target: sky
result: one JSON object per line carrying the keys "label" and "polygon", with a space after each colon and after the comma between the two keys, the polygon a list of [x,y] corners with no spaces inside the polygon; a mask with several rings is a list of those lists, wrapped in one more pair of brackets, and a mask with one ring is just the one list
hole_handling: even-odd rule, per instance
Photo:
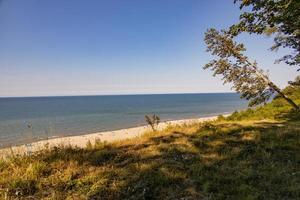
{"label": "sky", "polygon": [[[237,22],[240,12],[238,6],[233,4],[232,0],[98,0],[25,0],[0,0],[0,96],[49,96],[82,95],[129,94],[230,92],[230,85],[223,85],[220,77],[213,77],[211,71],[201,69],[212,57],[205,51],[204,34],[207,29],[213,27],[218,29],[225,28]],[[295,68],[282,64],[274,64],[274,60],[285,52],[280,52],[275,53],[268,50],[272,43],[272,39],[265,36],[251,36],[244,34],[237,39],[246,44],[248,56],[256,60],[260,65],[280,87],[285,87],[287,80],[293,80],[297,73]]]}

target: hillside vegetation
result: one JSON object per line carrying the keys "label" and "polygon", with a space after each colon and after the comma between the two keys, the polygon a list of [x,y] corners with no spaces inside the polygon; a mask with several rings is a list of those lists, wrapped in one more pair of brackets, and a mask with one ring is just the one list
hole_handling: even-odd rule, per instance
{"label": "hillside vegetation", "polygon": [[[89,143],[85,149],[66,147],[59,147],[42,151],[30,156],[12,156],[9,160],[0,160],[0,199],[109,199],[113,200],[122,199],[179,199],[183,200],[198,199],[299,199],[300,195],[300,120],[299,113],[293,112],[287,104],[281,98],[277,97],[269,104],[253,109],[234,113],[227,118],[221,117],[216,121],[198,124],[168,127],[165,131],[147,133],[142,137],[114,143],[103,143],[99,141],[94,144]],[[284,92],[300,105],[300,89],[287,88]]]}

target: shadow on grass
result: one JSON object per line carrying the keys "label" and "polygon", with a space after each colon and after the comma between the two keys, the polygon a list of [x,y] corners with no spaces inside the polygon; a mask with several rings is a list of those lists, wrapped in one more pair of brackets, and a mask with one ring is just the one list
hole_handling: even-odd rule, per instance
{"label": "shadow on grass", "polygon": [[277,115],[276,118],[287,121],[292,122],[299,122],[300,118],[300,111],[294,110],[292,110],[288,112],[284,112]]}
{"label": "shadow on grass", "polygon": [[[0,182],[1,189],[8,188],[8,194],[13,198],[27,197],[64,199],[68,198],[73,199],[186,199],[297,199],[300,195],[300,137],[299,126],[288,123],[277,123],[259,122],[249,125],[238,123],[226,123],[213,124],[207,123],[198,130],[190,133],[180,130],[175,130],[167,134],[159,134],[144,140],[118,145],[98,143],[85,149],[73,148],[57,148],[42,152],[14,165],[14,169],[10,166],[5,169],[0,167],[0,175],[5,178]],[[48,171],[34,169],[37,176],[28,176],[28,167],[34,163],[44,163]],[[25,176],[13,176],[9,177],[9,173],[17,173],[17,171]]]}

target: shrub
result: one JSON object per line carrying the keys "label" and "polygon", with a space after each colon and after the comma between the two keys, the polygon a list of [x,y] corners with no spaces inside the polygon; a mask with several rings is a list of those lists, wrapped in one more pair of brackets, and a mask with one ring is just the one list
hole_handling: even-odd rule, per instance
{"label": "shrub", "polygon": [[222,115],[218,115],[217,120],[220,121],[224,121],[226,118]]}
{"label": "shrub", "polygon": [[145,121],[146,121],[148,125],[150,125],[153,131],[156,131],[157,128],[159,123],[160,123],[160,119],[159,116],[158,116],[154,114],[154,115],[151,116],[145,115]]}

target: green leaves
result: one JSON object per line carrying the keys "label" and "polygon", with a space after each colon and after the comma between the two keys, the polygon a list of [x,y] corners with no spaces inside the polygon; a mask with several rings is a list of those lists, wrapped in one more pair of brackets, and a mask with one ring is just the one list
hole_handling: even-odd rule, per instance
{"label": "green leaves", "polygon": [[243,54],[246,49],[244,45],[240,43],[233,41],[232,36],[228,32],[224,31],[218,31],[214,29],[209,29],[205,34],[205,42],[207,46],[207,52],[209,52],[217,58],[212,60],[203,67],[205,69],[210,69],[214,72],[213,75],[221,75],[224,84],[228,83],[232,83],[232,89],[233,89],[240,94],[242,98],[249,100],[249,106],[254,106],[263,103],[267,102],[274,94],[276,92],[292,105],[295,109],[299,110],[299,107],[290,99],[284,94],[281,91],[269,78],[263,71],[257,67],[257,63],[249,61],[248,57]]}
{"label": "green leaves", "polygon": [[290,65],[300,65],[300,1],[298,0],[253,0],[235,0],[234,3],[239,3],[240,10],[247,9],[248,12],[242,12],[240,16],[240,21],[236,24],[231,26],[228,33],[235,36],[243,32],[259,34],[265,34],[269,35],[274,34],[274,43],[271,48],[271,50],[275,50],[280,47],[287,48],[291,48],[291,53],[280,58],[275,62],[280,62],[282,61]]}
{"label": "green leaves", "polygon": [[220,75],[224,77],[222,79],[224,84],[229,83],[233,84],[232,88],[236,91],[241,94],[241,98],[246,98],[244,99],[250,100],[249,106],[254,106],[267,101],[271,97],[275,91],[270,85],[270,81],[263,71],[258,69],[256,62],[250,62],[247,57],[243,53],[246,49],[244,45],[236,42],[232,40],[232,36],[224,31],[218,31],[214,29],[209,29],[205,35],[205,41],[207,45],[207,51],[218,58],[212,60],[204,66],[204,69],[210,69],[214,72],[213,76]]}

